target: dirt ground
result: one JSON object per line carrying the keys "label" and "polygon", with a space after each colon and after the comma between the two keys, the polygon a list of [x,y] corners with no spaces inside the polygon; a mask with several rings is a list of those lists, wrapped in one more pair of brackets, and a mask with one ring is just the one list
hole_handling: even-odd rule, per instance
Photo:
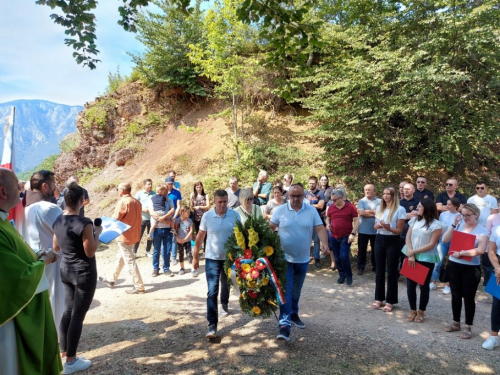
{"label": "dirt ground", "polygon": [[[442,327],[451,320],[450,296],[441,294],[441,288],[432,292],[426,318],[424,324],[408,323],[405,318],[409,312],[405,283],[399,282],[399,302],[391,314],[371,309],[374,292],[374,272],[368,271],[362,276],[354,276],[353,287],[336,284],[338,273],[328,270],[329,264],[325,258],[319,271],[311,264],[300,299],[300,314],[307,327],[301,330],[293,327],[290,343],[276,341],[277,323],[274,317],[264,320],[251,318],[242,314],[235,296],[230,297],[230,315],[219,320],[219,338],[213,341],[206,340],[206,299],[207,287],[202,260],[198,279],[189,274],[177,275],[180,265],[171,266],[176,276],[151,277],[152,270],[151,259],[144,256],[144,244],[140,244],[138,261],[147,292],[141,295],[129,295],[124,292],[131,287],[131,278],[125,268],[113,290],[99,282],[94,300],[85,321],[78,354],[92,360],[92,367],[82,374],[118,374],[122,375],[143,374],[462,374],[467,373],[490,374],[500,373],[499,350],[487,351],[481,348],[482,342],[488,337],[491,305],[481,286],[477,296],[477,306],[473,337],[469,340],[459,339],[459,332],[445,333]],[[112,272],[116,254],[116,244],[102,247],[96,256],[100,276],[109,276]],[[185,269],[191,270],[187,262]]]}

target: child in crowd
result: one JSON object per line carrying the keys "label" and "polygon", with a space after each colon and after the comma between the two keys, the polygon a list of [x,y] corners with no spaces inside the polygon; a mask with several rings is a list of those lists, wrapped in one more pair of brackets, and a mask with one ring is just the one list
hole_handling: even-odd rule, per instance
{"label": "child in crowd", "polygon": [[[166,214],[169,209],[167,203],[167,198],[165,195],[166,191],[166,187],[163,185],[159,185],[156,189],[157,194],[152,196],[151,199],[153,209],[157,215],[162,216]],[[154,230],[157,226],[157,221],[151,215],[151,228],[147,239],[152,241],[152,234]],[[171,220],[169,219],[165,221],[165,225],[172,225]]]}
{"label": "child in crowd", "polygon": [[[188,256],[190,265],[192,262],[193,258],[191,249],[191,245],[193,229],[193,222],[189,217],[190,213],[190,209],[186,206],[182,206],[180,209],[180,217],[175,220],[175,236],[177,244],[180,266],[181,268],[179,272],[179,276],[185,274],[184,265],[184,253]],[[195,271],[193,269],[193,274]]]}

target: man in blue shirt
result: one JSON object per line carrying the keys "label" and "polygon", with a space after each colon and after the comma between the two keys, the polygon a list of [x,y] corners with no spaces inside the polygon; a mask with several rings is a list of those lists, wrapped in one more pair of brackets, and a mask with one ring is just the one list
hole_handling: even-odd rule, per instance
{"label": "man in blue shirt", "polygon": [[271,183],[267,182],[267,178],[268,178],[266,170],[260,170],[257,181],[253,185],[253,191],[255,199],[254,200],[256,204],[262,205],[266,205],[269,199],[269,196],[272,190],[272,186]]}
{"label": "man in blue shirt", "polygon": [[241,220],[239,214],[235,211],[228,208],[228,195],[226,191],[222,190],[217,190],[214,195],[214,207],[205,213],[202,217],[199,230],[196,239],[193,254],[193,267],[196,271],[199,267],[199,253],[206,236],[207,238],[205,253],[205,270],[208,287],[207,304],[207,313],[208,329],[206,337],[210,339],[215,338],[217,334],[218,312],[217,302],[219,291],[219,280],[221,285],[221,302],[223,311],[227,314],[228,310],[229,290],[227,284],[227,275],[224,271],[225,251],[225,243],[233,233],[236,222]]}
{"label": "man in blue shirt", "polygon": [[285,304],[280,305],[279,328],[278,340],[290,341],[290,332],[292,323],[299,328],[305,328],[305,324],[301,320],[298,314],[301,291],[308,268],[310,256],[310,245],[313,232],[317,233],[321,241],[321,249],[325,255],[329,252],[327,232],[316,209],[310,205],[304,203],[304,188],[298,185],[292,185],[289,190],[289,202],[276,208],[270,220],[270,226],[274,231],[278,227],[278,232],[287,263],[285,294]]}
{"label": "man in blue shirt", "polygon": [[[169,199],[173,202],[175,211],[173,217],[172,216],[173,221],[180,216],[180,208],[182,203],[182,199],[181,192],[174,188],[175,178],[170,176],[165,179],[167,190],[167,194]],[[175,265],[177,264],[176,256],[177,254],[177,244],[175,240],[175,236],[172,236],[172,254],[171,252],[172,260],[172,264]]]}
{"label": "man in blue shirt", "polygon": [[[318,213],[322,219],[322,212],[325,205],[325,199],[324,192],[318,188],[318,180],[316,176],[311,176],[308,181],[309,189],[305,191],[305,198],[318,212]],[[318,236],[314,230],[312,239],[314,243],[313,251],[313,255],[315,262],[315,268],[321,268],[320,257],[320,243]]]}
{"label": "man in blue shirt", "polygon": [[374,245],[377,232],[374,228],[376,209],[380,204],[380,199],[375,196],[375,188],[373,184],[367,184],[364,188],[365,197],[358,201],[358,207],[359,220],[358,235],[358,252],[357,267],[359,276],[363,275],[366,265],[368,243],[370,243],[371,253],[371,259],[372,269],[374,272],[376,267],[375,260]]}

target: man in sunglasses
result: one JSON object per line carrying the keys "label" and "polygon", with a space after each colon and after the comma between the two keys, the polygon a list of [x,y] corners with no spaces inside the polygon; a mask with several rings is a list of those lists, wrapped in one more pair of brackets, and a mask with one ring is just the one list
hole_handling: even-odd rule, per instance
{"label": "man in sunglasses", "polygon": [[461,204],[458,211],[461,211],[463,204],[467,204],[467,197],[457,191],[458,184],[457,179],[451,178],[446,181],[446,191],[441,193],[437,195],[435,202],[439,213],[443,212],[448,211],[447,204],[448,200],[454,197],[458,198]]}
{"label": "man in sunglasses", "polygon": [[434,195],[432,191],[431,191],[426,188],[427,184],[427,180],[426,177],[422,176],[418,176],[417,178],[416,185],[417,187],[415,193],[414,192],[414,197],[420,202],[424,199],[429,199],[434,200]]}
{"label": "man in sunglasses", "polygon": [[483,181],[478,181],[475,188],[477,194],[473,196],[468,199],[467,203],[471,203],[476,205],[480,210],[480,215],[478,219],[479,224],[484,227],[487,219],[489,215],[493,214],[498,213],[498,207],[496,198],[488,194],[487,195],[488,190],[486,185]]}

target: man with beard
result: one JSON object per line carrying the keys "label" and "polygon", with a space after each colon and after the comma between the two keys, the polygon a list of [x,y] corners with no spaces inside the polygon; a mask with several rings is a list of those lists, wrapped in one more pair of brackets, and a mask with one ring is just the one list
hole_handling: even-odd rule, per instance
{"label": "man with beard", "polygon": [[[23,199],[24,211],[24,216],[21,225],[20,232],[26,241],[35,252],[44,251],[46,252],[52,249],[54,232],[52,226],[56,219],[62,214],[62,210],[56,204],[52,203],[54,196],[55,185],[56,186],[54,173],[47,170],[40,170],[32,175],[30,182],[30,186],[31,190],[27,190]],[[64,291],[60,273],[60,269],[61,257],[54,263],[50,264],[45,267],[45,274],[49,282],[49,292],[55,323],[57,330],[64,311]]]}

